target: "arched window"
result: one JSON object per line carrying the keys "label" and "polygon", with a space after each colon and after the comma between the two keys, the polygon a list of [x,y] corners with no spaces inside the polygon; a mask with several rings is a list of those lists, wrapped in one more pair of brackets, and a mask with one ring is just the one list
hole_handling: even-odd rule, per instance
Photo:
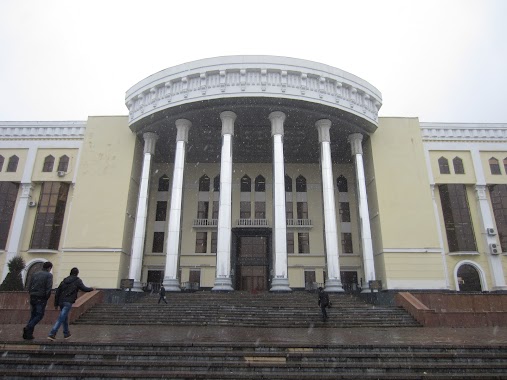
{"label": "arched window", "polygon": [[262,175],[258,175],[255,179],[255,191],[258,192],[265,192],[265,179]]}
{"label": "arched window", "polygon": [[348,183],[346,178],[342,175],[340,175],[337,179],[337,184],[338,192],[348,192]]}
{"label": "arched window", "polygon": [[457,274],[459,287],[459,291],[482,291],[482,287],[481,285],[479,273],[475,267],[469,264],[464,264],[459,267]]}
{"label": "arched window", "polygon": [[42,172],[52,172],[53,170],[53,169],[55,158],[51,155],[47,156],[46,155],[44,162]]}
{"label": "arched window", "polygon": [[213,191],[215,192],[219,192],[220,190],[220,175],[218,175],[214,178],[213,187]]}
{"label": "arched window", "polygon": [[25,283],[25,288],[29,284],[32,277],[35,273],[40,272],[43,268],[43,266],[44,262],[38,261],[40,262],[36,262],[30,266],[27,272]]}
{"label": "arched window", "polygon": [[241,178],[241,192],[251,192],[251,178],[246,175]]}
{"label": "arched window", "polygon": [[462,159],[459,157],[455,157],[453,160],[454,173],[457,174],[465,174],[463,163]]}
{"label": "arched window", "polygon": [[68,171],[69,157],[66,155],[64,155],[60,157],[57,171],[61,171],[66,172]]}
{"label": "arched window", "polygon": [[7,167],[7,172],[16,172],[19,160],[18,156],[14,155],[10,157],[9,160]]}
{"label": "arched window", "polygon": [[501,173],[499,162],[496,158],[493,157],[489,159],[489,164],[491,172],[491,174],[496,175],[500,175]]}
{"label": "arched window", "polygon": [[439,171],[440,169],[440,174],[450,174],[450,170],[448,161],[445,157],[441,157],[438,159]]}
{"label": "arched window", "polygon": [[205,173],[199,180],[199,191],[202,192],[209,192],[210,190],[210,179]]}
{"label": "arched window", "polygon": [[164,175],[159,178],[158,185],[158,191],[161,192],[169,191],[169,180],[168,176],[164,174]]}
{"label": "arched window", "polygon": [[292,178],[290,176],[286,175],[285,176],[285,192],[292,192]]}
{"label": "arched window", "polygon": [[2,170],[4,162],[4,158],[1,154],[0,156],[0,171]]}
{"label": "arched window", "polygon": [[[504,166],[504,169],[507,175],[507,158],[504,158],[503,162]],[[1,164],[0,166],[0,171],[1,169]],[[3,160],[2,158],[2,162],[3,164]]]}
{"label": "arched window", "polygon": [[305,192],[307,191],[307,187],[306,178],[301,175],[296,178],[296,192]]}

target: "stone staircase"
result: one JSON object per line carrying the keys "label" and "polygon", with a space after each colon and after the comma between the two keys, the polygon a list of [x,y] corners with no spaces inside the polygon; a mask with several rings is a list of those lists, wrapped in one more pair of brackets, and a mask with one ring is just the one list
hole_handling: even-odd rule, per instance
{"label": "stone staircase", "polygon": [[359,379],[364,380],[457,379],[507,379],[507,352],[505,347],[477,346],[471,347],[384,345],[304,345],[240,343],[198,343],[148,344],[144,343],[114,344],[59,342],[40,343],[34,344],[5,343],[0,345],[0,379],[25,379],[29,378],[70,380],[77,379],[287,379]]}
{"label": "stone staircase", "polygon": [[254,294],[245,292],[217,293],[208,291],[191,293],[168,293],[168,304],[157,304],[158,295],[147,296],[134,303],[116,304],[97,304],[76,321],[76,324],[121,325],[153,325],[208,326],[264,327],[288,328],[293,327],[413,327],[421,325],[402,308],[374,306],[363,302],[353,295],[347,294],[329,294],[333,307],[328,310],[329,321],[322,322],[316,294],[302,291],[282,294],[265,292]]}

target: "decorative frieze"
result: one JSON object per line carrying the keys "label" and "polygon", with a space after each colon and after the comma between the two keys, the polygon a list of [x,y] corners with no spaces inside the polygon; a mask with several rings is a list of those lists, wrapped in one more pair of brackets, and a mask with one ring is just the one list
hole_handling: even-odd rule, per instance
{"label": "decorative frieze", "polygon": [[507,124],[496,124],[448,123],[420,123],[422,137],[424,142],[437,141],[453,141],[460,142],[464,141],[485,142],[507,142]]}
{"label": "decorative frieze", "polygon": [[0,122],[0,140],[13,140],[28,139],[32,140],[49,139],[82,139],[84,136],[86,125],[86,121],[66,121],[64,122]]}

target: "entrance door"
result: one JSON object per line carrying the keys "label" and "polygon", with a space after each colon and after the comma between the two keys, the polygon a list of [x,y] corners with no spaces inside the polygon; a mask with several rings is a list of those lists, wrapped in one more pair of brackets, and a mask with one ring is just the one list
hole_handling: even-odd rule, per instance
{"label": "entrance door", "polygon": [[459,291],[482,291],[482,288],[480,280],[479,274],[475,268],[471,265],[467,264],[464,264],[459,267],[457,275],[458,277]]}
{"label": "entrance door", "polygon": [[267,257],[268,249],[268,236],[238,236],[238,255],[236,269],[237,276],[236,287],[238,290],[253,291],[265,291],[268,287],[268,261]]}

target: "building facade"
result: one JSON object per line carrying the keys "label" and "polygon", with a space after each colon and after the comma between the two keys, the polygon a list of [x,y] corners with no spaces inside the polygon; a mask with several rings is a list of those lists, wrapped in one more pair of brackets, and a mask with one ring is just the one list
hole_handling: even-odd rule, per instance
{"label": "building facade", "polygon": [[75,265],[91,285],[100,288],[119,288],[122,279],[133,279],[135,291],[162,283],[170,292],[191,286],[218,291],[286,291],[324,285],[329,292],[367,290],[371,282],[380,280],[384,289],[435,289],[465,291],[507,291],[507,124],[466,124],[420,123],[417,118],[377,117],[382,103],[381,93],[368,82],[336,68],[304,60],[267,56],[233,56],[200,60],[163,70],[139,82],[126,92],[127,116],[89,117],[87,121],[59,122],[0,122],[0,262],[5,278],[8,261],[18,254],[26,260],[25,281],[48,260],[53,261],[56,280],[64,278]]}

